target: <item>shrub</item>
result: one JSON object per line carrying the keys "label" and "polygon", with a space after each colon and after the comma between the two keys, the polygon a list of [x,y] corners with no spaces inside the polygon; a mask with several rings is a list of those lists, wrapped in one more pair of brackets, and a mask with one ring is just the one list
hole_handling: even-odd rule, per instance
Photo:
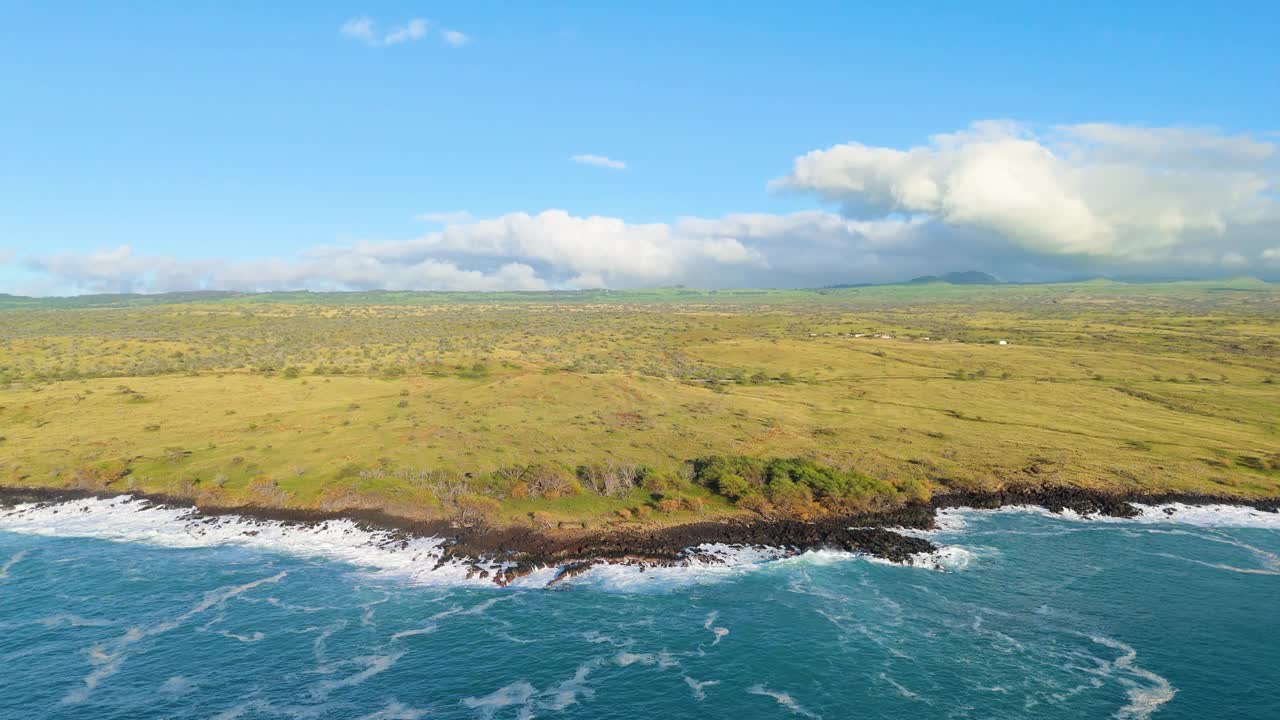
{"label": "shrub", "polygon": [[930,484],[926,481],[914,478],[907,478],[899,482],[899,491],[907,500],[917,502],[929,502],[932,490]]}
{"label": "shrub", "polygon": [[288,493],[281,488],[275,480],[267,477],[259,477],[249,482],[248,491],[255,500],[261,504],[277,506],[284,504],[288,498]]}
{"label": "shrub", "polygon": [[486,496],[475,494],[464,494],[453,500],[457,511],[457,520],[459,524],[469,527],[484,524],[502,508],[498,501]]}
{"label": "shrub", "polygon": [[654,472],[650,471],[645,473],[643,483],[645,490],[651,493],[658,494],[662,494],[671,489],[676,484],[675,479],[664,473]]}
{"label": "shrub", "polygon": [[789,513],[800,514],[808,512],[813,502],[813,494],[809,487],[784,476],[768,483],[768,498],[775,506]]}
{"label": "shrub", "polygon": [[721,494],[734,500],[738,500],[747,496],[755,494],[759,494],[759,488],[753,485],[739,475],[735,474],[726,474],[719,477],[716,483],[716,488]]}
{"label": "shrub", "polygon": [[630,492],[638,484],[644,469],[637,465],[616,463],[612,461],[578,466],[576,473],[582,485],[603,496],[620,497]]}
{"label": "shrub", "polygon": [[734,499],[753,493],[752,487],[757,489],[764,483],[765,473],[765,462],[759,459],[742,456],[710,456],[693,461],[692,466],[694,481]]}
{"label": "shrub", "polygon": [[696,460],[694,464],[695,477],[698,483],[711,488],[742,505],[742,499],[763,495],[774,505],[805,513],[816,498],[831,507],[862,505],[871,496],[897,497],[897,491],[890,483],[872,478],[854,470],[841,470],[802,458],[764,460],[738,456],[715,456]]}
{"label": "shrub", "polygon": [[761,495],[747,495],[736,502],[737,506],[744,509],[755,512],[765,516],[771,515],[774,509],[771,503]]}
{"label": "shrub", "polygon": [[565,496],[572,496],[581,492],[581,487],[570,478],[563,469],[552,465],[533,463],[535,464],[507,466],[494,471],[493,476],[502,481],[509,484],[511,496],[519,499],[530,498],[541,498],[554,499]]}
{"label": "shrub", "polygon": [[681,505],[681,500],[674,498],[666,498],[657,502],[657,507],[661,512],[668,513],[672,513],[680,509]]}

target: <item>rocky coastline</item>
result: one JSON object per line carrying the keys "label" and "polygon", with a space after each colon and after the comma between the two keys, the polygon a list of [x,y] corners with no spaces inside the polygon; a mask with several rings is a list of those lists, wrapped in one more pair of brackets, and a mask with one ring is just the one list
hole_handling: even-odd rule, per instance
{"label": "rocky coastline", "polygon": [[[1012,506],[1039,506],[1055,513],[1067,512],[1125,518],[1141,514],[1133,503],[1202,505],[1219,504],[1246,506],[1267,512],[1280,512],[1280,498],[1262,500],[1225,496],[1176,493],[1140,494],[1109,493],[1064,486],[1022,486],[994,492],[937,494],[930,503],[913,504],[882,512],[823,517],[811,520],[733,517],[670,525],[615,525],[602,528],[562,530],[522,526],[459,526],[447,520],[418,521],[373,510],[320,511],[311,509],[249,506],[196,508],[187,500],[154,495],[134,496],[158,506],[191,508],[198,518],[234,515],[247,522],[311,525],[339,519],[351,521],[363,529],[388,533],[393,543],[429,536],[444,541],[438,564],[459,563],[471,566],[471,574],[503,586],[540,569],[557,568],[554,585],[604,562],[649,567],[719,562],[715,555],[698,551],[699,545],[740,546],[774,549],[781,557],[813,550],[835,550],[869,555],[898,563],[910,563],[913,557],[938,551],[933,542],[898,530],[934,530],[937,510],[951,508],[995,509]],[[78,499],[118,497],[122,494],[65,489],[0,487],[0,510],[22,504],[56,504]]]}

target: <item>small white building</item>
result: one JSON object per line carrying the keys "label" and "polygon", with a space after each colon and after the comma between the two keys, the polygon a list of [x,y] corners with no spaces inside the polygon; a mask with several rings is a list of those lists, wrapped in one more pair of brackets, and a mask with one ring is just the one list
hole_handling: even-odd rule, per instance
{"label": "small white building", "polygon": [[998,346],[999,345],[1006,345],[1009,343],[1005,340],[1002,339],[997,341]]}

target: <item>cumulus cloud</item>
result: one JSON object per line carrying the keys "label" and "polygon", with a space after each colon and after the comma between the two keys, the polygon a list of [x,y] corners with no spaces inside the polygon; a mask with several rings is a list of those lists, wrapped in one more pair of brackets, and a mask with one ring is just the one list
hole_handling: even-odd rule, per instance
{"label": "cumulus cloud", "polygon": [[445,43],[453,47],[461,47],[469,43],[471,39],[469,36],[462,32],[454,30],[443,30],[441,35]]}
{"label": "cumulus cloud", "polygon": [[625,162],[600,155],[592,154],[579,154],[571,156],[570,160],[575,163],[607,168],[619,170],[626,169],[627,166]]}
{"label": "cumulus cloud", "polygon": [[66,253],[24,258],[23,266],[53,286],[72,292],[147,292],[209,288],[243,290],[292,289],[407,289],[470,290],[610,287],[625,288],[678,284],[718,287],[749,286],[795,286],[838,283],[852,279],[899,280],[902,272],[934,271],[945,260],[929,245],[935,241],[924,222],[912,220],[855,221],[817,210],[786,215],[737,214],[716,218],[685,218],[672,223],[630,223],[614,217],[572,215],[559,209],[534,214],[512,213],[493,218],[449,223],[413,239],[317,246],[292,257],[251,260],[193,259],[138,253],[126,246],[85,254]]}
{"label": "cumulus cloud", "polygon": [[474,291],[503,290],[542,290],[548,287],[530,266],[515,262],[501,263],[489,269],[464,269],[451,262],[427,258],[410,262],[386,262],[355,251],[311,253],[292,259],[273,258],[257,260],[193,259],[135,253],[129,245],[87,254],[60,254],[26,259],[26,268],[53,281],[42,286],[70,292],[157,292],[206,289],[257,291],[292,289],[339,290],[367,290],[372,289]]}
{"label": "cumulus cloud", "polygon": [[1101,260],[1120,266],[1163,267],[1231,263],[1238,257],[1258,257],[1262,239],[1274,236],[1280,220],[1275,194],[1276,146],[1250,137],[1225,135],[1213,131],[1092,124],[1059,126],[1041,134],[1013,121],[986,121],[957,132],[933,136],[926,145],[903,150],[853,142],[811,152],[795,160],[791,173],[772,184],[779,189],[808,192],[842,205],[844,214],[853,217],[921,216],[948,227],[993,235],[1008,244],[1009,251],[1057,259],[1060,265],[1101,267]]}
{"label": "cumulus cloud", "polygon": [[[534,290],[552,288],[626,288],[679,284],[707,287],[811,287],[842,283],[898,281],[919,275],[974,269],[1010,280],[1056,280],[1100,275],[1200,277],[1248,272],[1280,280],[1280,200],[1276,192],[1276,145],[1255,138],[1200,130],[1137,128],[1099,124],[1060,126],[1038,132],[1012,122],[985,122],[907,150],[850,143],[807,153],[773,186],[837,203],[840,212],[813,210],[785,214],[743,213],[646,223],[554,210],[476,218],[462,211],[424,213],[416,219],[433,224],[427,233],[403,239],[316,246],[293,256],[251,260],[195,259],[138,253],[126,246],[91,253],[24,256],[16,264],[42,292],[158,291],[209,288],[241,290],[310,289]],[[621,168],[625,164],[599,156],[575,156],[574,160]]]}
{"label": "cumulus cloud", "polygon": [[342,25],[339,30],[343,36],[376,47],[390,46],[419,40],[426,36],[429,26],[428,21],[420,18],[413,18],[401,25],[392,27],[384,33],[379,30],[376,21],[366,16],[354,17]]}

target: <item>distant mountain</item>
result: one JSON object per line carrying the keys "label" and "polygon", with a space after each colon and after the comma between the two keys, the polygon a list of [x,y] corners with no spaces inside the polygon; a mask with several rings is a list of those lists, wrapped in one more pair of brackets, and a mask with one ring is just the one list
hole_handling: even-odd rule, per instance
{"label": "distant mountain", "polygon": [[907,284],[919,284],[942,283],[957,285],[987,285],[1002,284],[1000,280],[989,274],[978,271],[968,271],[964,272],[950,272],[941,276],[929,275],[911,279]]}

